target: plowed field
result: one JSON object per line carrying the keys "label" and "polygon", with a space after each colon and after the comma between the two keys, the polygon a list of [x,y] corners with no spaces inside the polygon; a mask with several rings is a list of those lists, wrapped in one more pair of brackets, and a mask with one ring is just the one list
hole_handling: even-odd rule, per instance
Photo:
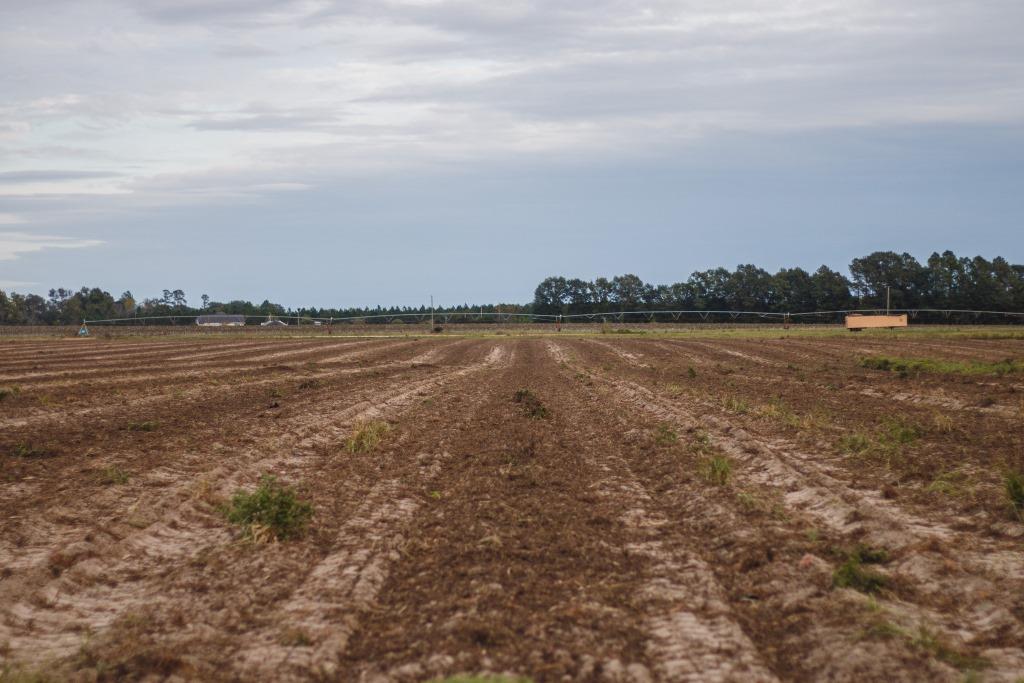
{"label": "plowed field", "polygon": [[[1021,680],[1024,675],[1024,526],[1006,482],[1024,468],[1024,340],[917,335],[782,336],[769,338],[613,334],[585,336],[341,338],[22,339],[0,343],[0,680],[308,680],[423,681],[471,674],[540,681]],[[267,473],[313,506],[311,522],[296,539],[255,538],[226,518],[234,493],[254,490]],[[367,424],[386,423],[379,443],[351,449],[348,438]]]}

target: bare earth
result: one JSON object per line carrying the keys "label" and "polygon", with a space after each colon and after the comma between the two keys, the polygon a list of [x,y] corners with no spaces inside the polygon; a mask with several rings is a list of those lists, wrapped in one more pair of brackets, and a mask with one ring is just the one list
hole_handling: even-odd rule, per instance
{"label": "bare earth", "polygon": [[[521,676],[537,681],[987,680],[1020,681],[1024,675],[1024,527],[1008,503],[1002,477],[1024,467],[1024,375],[1010,374],[893,373],[860,367],[865,355],[991,362],[1024,357],[1023,340],[870,335],[744,338],[613,334],[587,336],[331,338],[0,339],[0,601],[0,680],[191,680],[309,680],[422,681],[463,674]],[[314,505],[313,523],[302,538],[276,543],[249,542],[224,518],[223,503],[270,472]],[[381,419],[393,427],[373,451],[354,455],[343,447],[354,426]],[[882,582],[876,590],[843,586],[836,573],[861,548],[864,570]],[[513,396],[523,388],[539,399],[547,415],[530,416]]]}

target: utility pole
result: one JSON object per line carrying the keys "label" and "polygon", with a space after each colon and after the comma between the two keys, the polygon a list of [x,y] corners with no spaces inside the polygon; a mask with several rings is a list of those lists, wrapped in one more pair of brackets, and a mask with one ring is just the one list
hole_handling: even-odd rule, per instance
{"label": "utility pole", "polygon": [[434,306],[433,297],[434,296],[430,295],[431,309],[431,316],[430,321],[431,330],[433,330],[434,326]]}
{"label": "utility pole", "polygon": [[890,313],[890,288],[887,284],[886,315],[888,316]]}

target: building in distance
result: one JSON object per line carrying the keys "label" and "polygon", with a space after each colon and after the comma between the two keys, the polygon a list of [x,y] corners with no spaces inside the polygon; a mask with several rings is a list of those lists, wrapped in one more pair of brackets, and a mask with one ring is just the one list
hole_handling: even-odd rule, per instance
{"label": "building in distance", "polygon": [[243,315],[216,313],[218,314],[199,315],[195,321],[198,326],[245,326],[245,316]]}

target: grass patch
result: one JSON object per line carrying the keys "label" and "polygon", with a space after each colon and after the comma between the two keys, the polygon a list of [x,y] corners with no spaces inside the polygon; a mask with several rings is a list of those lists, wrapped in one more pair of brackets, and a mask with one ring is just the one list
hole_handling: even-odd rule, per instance
{"label": "grass patch", "polygon": [[916,426],[910,425],[899,419],[889,418],[884,421],[882,425],[879,440],[883,445],[898,446],[909,444],[914,442],[920,437],[920,433]]}
{"label": "grass patch", "polygon": [[871,457],[883,461],[889,466],[902,455],[904,447],[916,442],[921,437],[921,430],[917,427],[908,423],[901,419],[889,418],[881,423],[872,436],[859,432],[855,432],[842,436],[837,444],[838,450],[847,455]]}
{"label": "grass patch", "polygon": [[764,514],[779,519],[784,519],[787,517],[783,504],[778,500],[770,500],[759,494],[743,491],[736,493],[736,498],[737,502],[744,512],[748,514]]}
{"label": "grass patch", "polygon": [[814,429],[820,425],[822,420],[819,416],[808,414],[799,414],[794,411],[780,399],[774,399],[757,407],[755,412],[760,416],[774,420],[801,431]]}
{"label": "grass patch", "polygon": [[689,446],[691,451],[698,454],[702,454],[707,453],[713,450],[713,446],[709,435],[704,432],[698,430],[693,433],[693,436]]}
{"label": "grass patch", "polygon": [[1,402],[8,398],[15,398],[20,395],[21,391],[19,386],[6,386],[4,387],[0,387],[0,402]]}
{"label": "grass patch", "polygon": [[840,452],[850,455],[857,455],[867,452],[871,447],[871,442],[865,435],[859,432],[845,435],[839,439],[838,446]]}
{"label": "grass patch", "polygon": [[943,434],[949,434],[955,431],[955,423],[952,417],[941,413],[935,412],[932,417],[932,427],[935,432]]}
{"label": "grass patch", "polygon": [[1014,514],[1019,520],[1024,521],[1024,473],[1016,471],[1008,471],[1004,476],[1004,488],[1005,494],[1011,509]]}
{"label": "grass patch", "polygon": [[129,480],[129,476],[124,470],[117,466],[110,466],[100,471],[100,482],[105,485],[121,485],[126,484]]}
{"label": "grass patch", "polygon": [[[863,637],[887,640],[900,639],[906,642],[909,646],[945,663],[969,675],[965,680],[974,680],[969,674],[988,667],[990,663],[984,658],[965,654],[948,643],[936,633],[922,624],[915,629],[907,629],[876,615],[863,631]],[[877,614],[878,609],[870,610]]]}
{"label": "grass patch", "polygon": [[517,676],[513,677],[501,675],[458,675],[441,679],[433,679],[427,683],[533,683],[531,678]]}
{"label": "grass patch", "polygon": [[887,585],[888,581],[884,575],[863,565],[883,563],[888,560],[888,553],[884,550],[871,548],[866,546],[858,546],[849,553],[846,560],[836,569],[833,575],[833,586],[837,588],[851,588],[858,591],[869,594],[877,593]]}
{"label": "grass patch", "polygon": [[995,362],[975,361],[955,361],[932,359],[915,359],[897,358],[882,356],[863,357],[859,363],[861,367],[900,374],[904,376],[923,373],[972,375],[989,374],[1000,376],[1024,371],[1024,361],[1020,361],[1010,358]]}
{"label": "grass patch", "polygon": [[48,447],[36,445],[27,441],[14,444],[10,451],[10,455],[14,457],[28,459],[34,459],[50,457],[57,454],[54,450]]}
{"label": "grass patch", "polygon": [[279,639],[279,643],[286,647],[303,647],[313,645],[314,642],[305,631],[295,628],[291,628],[282,633]]}
{"label": "grass patch", "polygon": [[958,497],[962,495],[966,492],[966,485],[968,482],[968,475],[964,472],[958,469],[954,469],[944,472],[940,472],[929,484],[926,488],[927,492],[940,495],[954,497]]}
{"label": "grass patch", "polygon": [[154,431],[159,427],[159,423],[156,421],[148,420],[146,421],[129,423],[127,427],[128,431],[143,432],[150,432]]}
{"label": "grass patch", "polygon": [[537,419],[542,419],[550,416],[550,411],[533,392],[528,389],[523,388],[516,391],[513,397],[513,402],[520,404],[522,406],[523,414],[530,418]]}
{"label": "grass patch", "polygon": [[951,646],[943,640],[934,632],[921,625],[915,633],[909,635],[908,640],[913,647],[926,652],[932,656],[962,671],[982,669],[989,665],[988,661],[983,658],[964,654]]}
{"label": "grass patch", "polygon": [[346,450],[351,453],[365,453],[373,451],[380,443],[384,436],[392,429],[388,423],[383,421],[369,421],[367,422],[360,422],[355,425],[351,436],[346,440],[345,445]]}
{"label": "grass patch", "polygon": [[586,386],[592,386],[593,382],[591,376],[584,372],[577,372],[574,376],[576,380],[580,382]]}
{"label": "grass patch", "polygon": [[692,366],[688,366],[687,371],[687,377],[690,379],[696,379],[697,375],[696,371]]}
{"label": "grass patch", "polygon": [[7,664],[5,664],[0,667],[0,683],[49,683],[58,679],[51,678],[48,674],[38,671],[27,670],[20,668],[16,668]]}
{"label": "grass patch", "polygon": [[665,424],[659,424],[655,432],[655,440],[659,445],[666,446],[674,444],[678,441],[678,437],[675,431],[669,426]]}
{"label": "grass patch", "polygon": [[726,411],[739,414],[747,414],[750,410],[750,406],[745,400],[735,397],[727,396],[722,399],[722,406]]}
{"label": "grass patch", "polygon": [[728,457],[721,455],[716,455],[704,459],[700,465],[700,475],[709,483],[718,486],[723,486],[727,484],[731,476],[732,470],[732,462]]}
{"label": "grass patch", "polygon": [[258,486],[253,492],[238,491],[233,497],[225,512],[228,521],[241,526],[246,537],[258,542],[293,538],[302,534],[313,514],[312,504],[298,499],[294,490],[279,484],[272,475],[263,475]]}

